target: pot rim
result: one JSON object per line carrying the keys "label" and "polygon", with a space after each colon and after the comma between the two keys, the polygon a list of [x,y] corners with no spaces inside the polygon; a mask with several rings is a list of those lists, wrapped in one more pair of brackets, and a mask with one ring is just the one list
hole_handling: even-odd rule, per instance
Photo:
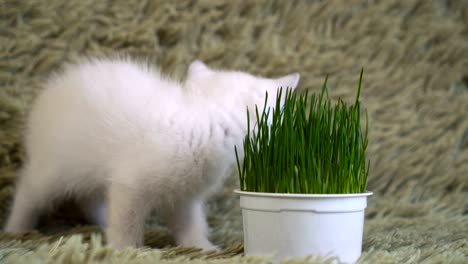
{"label": "pot rim", "polygon": [[341,198],[362,197],[369,196],[373,195],[373,192],[369,191],[362,193],[339,194],[307,194],[285,193],[277,193],[255,192],[241,191],[237,189],[233,191],[241,196],[243,196],[264,197],[281,198]]}

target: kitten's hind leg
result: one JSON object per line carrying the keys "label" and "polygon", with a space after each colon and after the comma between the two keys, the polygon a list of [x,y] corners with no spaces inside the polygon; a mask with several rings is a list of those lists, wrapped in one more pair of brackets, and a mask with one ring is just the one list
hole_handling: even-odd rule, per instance
{"label": "kitten's hind leg", "polygon": [[10,214],[4,229],[7,232],[23,232],[32,230],[36,227],[40,214],[47,209],[50,208],[50,203],[52,199],[51,186],[47,186],[42,180],[34,181],[34,179],[40,179],[51,178],[47,175],[39,175],[44,173],[48,174],[49,172],[38,170],[28,165],[26,165],[19,180],[16,185],[15,194]]}
{"label": "kitten's hind leg", "polygon": [[211,243],[207,238],[208,232],[208,225],[206,221],[206,215],[205,217],[203,202],[198,200],[177,204],[173,209],[163,213],[164,219],[165,222],[175,237],[177,244],[186,247],[197,247],[206,250],[218,250],[218,248]]}

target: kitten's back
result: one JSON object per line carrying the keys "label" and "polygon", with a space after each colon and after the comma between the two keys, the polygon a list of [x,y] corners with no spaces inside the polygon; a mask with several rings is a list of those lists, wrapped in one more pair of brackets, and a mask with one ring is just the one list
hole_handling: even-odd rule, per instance
{"label": "kitten's back", "polygon": [[113,155],[139,143],[145,135],[145,130],[153,131],[158,129],[154,121],[175,114],[174,105],[179,105],[182,97],[182,90],[178,83],[162,77],[157,71],[143,65],[128,61],[114,60],[91,60],[76,64],[66,66],[63,72],[52,77],[47,83],[44,89],[35,102],[30,116],[26,138],[28,156],[53,158],[62,163],[87,164],[107,161]]}

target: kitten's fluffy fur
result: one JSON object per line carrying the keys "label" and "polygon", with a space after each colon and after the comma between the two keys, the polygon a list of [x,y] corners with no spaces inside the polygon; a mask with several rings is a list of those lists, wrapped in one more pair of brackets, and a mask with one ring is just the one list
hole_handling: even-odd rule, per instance
{"label": "kitten's fluffy fur", "polygon": [[254,109],[254,105],[263,106],[266,90],[270,94],[268,103],[272,106],[278,87],[296,87],[300,75],[295,73],[276,79],[267,79],[240,72],[214,70],[197,60],[190,65],[186,81],[182,83],[169,79],[150,67],[127,60],[91,59],[78,64],[66,66],[63,72],[55,75],[49,80],[33,106],[29,119],[26,140],[27,159],[16,187],[16,193],[11,213],[5,231],[18,232],[33,229],[40,214],[52,209],[53,205],[67,197],[76,198],[81,204],[85,214],[95,223],[105,228],[107,240],[118,248],[141,246],[143,241],[144,222],[150,211],[155,209],[170,229],[179,245],[200,247],[206,249],[214,248],[207,238],[207,225],[203,208],[204,200],[220,186],[235,160],[234,145],[241,146],[246,130],[246,108]]}

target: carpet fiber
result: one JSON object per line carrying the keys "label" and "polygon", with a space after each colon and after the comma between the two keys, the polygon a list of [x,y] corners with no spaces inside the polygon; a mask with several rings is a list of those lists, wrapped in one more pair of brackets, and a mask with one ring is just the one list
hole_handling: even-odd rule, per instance
{"label": "carpet fiber", "polygon": [[[349,102],[354,98],[361,66],[365,69],[362,96],[363,105],[368,110],[370,123],[368,155],[371,161],[369,189],[375,193],[369,200],[366,216],[362,263],[468,263],[468,2],[463,0],[347,1],[184,1],[118,0],[114,1],[74,0],[0,0],[0,223],[4,223],[14,191],[13,183],[24,156],[21,140],[25,115],[40,87],[40,82],[65,61],[73,61],[81,56],[127,54],[161,66],[163,71],[177,78],[183,78],[189,62],[198,57],[211,66],[238,69],[271,76],[297,71],[302,75],[299,91],[319,91],[325,76],[329,74],[330,94],[335,99],[340,97]],[[232,192],[237,183],[234,173],[223,189],[208,203],[211,240],[227,250],[219,254],[199,252],[195,249],[175,248],[171,237],[155,216],[148,223],[145,237],[148,248],[116,251],[102,244],[100,229],[85,224],[70,203],[54,214],[42,220],[39,231],[22,234],[0,233],[0,261],[7,263],[93,263],[102,261],[116,263],[269,263],[269,258],[248,258],[242,256],[242,227],[238,199]],[[315,259],[319,263],[328,261]]]}

